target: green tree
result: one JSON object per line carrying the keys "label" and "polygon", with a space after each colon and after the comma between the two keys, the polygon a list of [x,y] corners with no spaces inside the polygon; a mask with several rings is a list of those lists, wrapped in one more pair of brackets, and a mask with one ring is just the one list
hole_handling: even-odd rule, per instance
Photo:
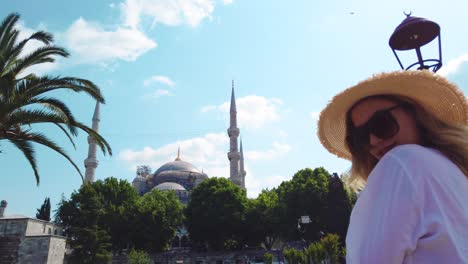
{"label": "green tree", "polygon": [[136,249],[142,249],[151,252],[160,252],[168,248],[175,235],[177,227],[181,226],[184,219],[183,210],[183,206],[173,191],[164,191],[155,190],[146,194],[139,199],[131,215],[130,221],[132,228],[132,243]]}
{"label": "green tree", "polygon": [[144,251],[140,251],[132,249],[129,253],[128,256],[129,264],[150,264],[151,262],[151,260],[148,254]]}
{"label": "green tree", "polygon": [[231,249],[238,249],[242,248],[246,241],[245,222],[245,214],[248,201],[244,190],[237,186],[227,179],[223,178],[209,178],[196,187],[191,194],[191,198],[186,209],[187,226],[191,241],[193,246],[199,250],[210,249],[216,250]]}
{"label": "green tree", "polygon": [[306,262],[306,258],[303,251],[294,249],[295,248],[286,248],[283,250],[283,254],[288,263],[289,264],[303,264]]}
{"label": "green tree", "polygon": [[350,217],[353,204],[352,203],[351,198],[342,181],[338,176],[332,176],[329,181],[329,191],[327,197],[327,206],[326,215],[327,233],[333,233],[338,235],[340,239],[340,243],[345,246],[345,239],[347,232]]}
{"label": "green tree", "polygon": [[50,212],[51,208],[50,201],[49,197],[46,197],[44,201],[44,202],[38,210],[37,208],[36,218],[42,220],[46,221],[50,221],[51,220],[50,216]]}
{"label": "green tree", "polygon": [[274,259],[274,255],[268,252],[264,254],[264,263],[267,264],[272,264]]}
{"label": "green tree", "polygon": [[68,237],[68,242],[73,250],[70,256],[71,263],[105,263],[109,261],[111,257],[111,245],[109,233],[103,228],[98,225],[100,219],[104,212],[102,206],[102,200],[100,196],[93,187],[93,184],[84,184],[78,192],[73,192],[70,201],[62,200],[59,205],[59,208],[56,215],[57,221],[64,226],[64,230]]}
{"label": "green tree", "polygon": [[[326,227],[324,215],[326,207],[326,203],[330,174],[323,168],[311,169],[307,168],[297,172],[290,181],[283,182],[277,189],[279,199],[280,223],[278,226],[283,240],[297,240],[301,238],[311,241],[315,241],[320,238],[320,234],[324,231]],[[303,227],[303,234],[300,234],[297,227],[299,218],[306,215],[310,216],[311,222]]]}
{"label": "green tree", "polygon": [[[53,45],[53,36],[49,33],[42,31],[35,32],[26,39],[18,39],[19,33],[16,25],[20,17],[18,14],[10,14],[0,23],[0,141],[5,140],[10,142],[21,151],[30,164],[34,172],[36,183],[39,184],[40,180],[33,142],[54,150],[68,160],[83,178],[81,171],[67,153],[54,141],[42,133],[35,131],[36,125],[45,124],[54,125],[66,135],[74,147],[73,137],[77,135],[78,130],[82,130],[95,140],[104,153],[112,154],[111,148],[104,138],[87,126],[76,120],[70,109],[63,101],[51,96],[51,92],[61,90],[85,93],[101,103],[105,102],[98,87],[90,81],[74,77],[66,77],[38,76],[33,73],[27,74],[32,66],[54,62],[56,57],[68,57],[69,53],[63,48]],[[38,41],[43,43],[44,45],[27,54],[23,54],[24,48],[31,41]]]}
{"label": "green tree", "polygon": [[99,219],[98,225],[108,231],[111,238],[112,248],[113,251],[120,251],[126,248],[132,240],[133,226],[132,228],[133,209],[139,198],[138,194],[131,184],[124,180],[119,180],[110,176],[103,181],[97,181],[91,184],[100,198],[102,211],[102,215]]}
{"label": "green tree", "polygon": [[69,200],[62,199],[56,214],[56,222],[62,225],[70,239],[72,247],[86,247],[80,244],[88,239],[91,230],[98,230],[106,233],[113,252],[117,253],[128,248],[143,249],[150,252],[165,250],[174,236],[176,228],[183,223],[183,207],[174,192],[163,192],[155,190],[141,197],[137,195],[135,190],[127,181],[114,178],[108,178],[103,181],[98,181],[84,184],[78,191],[73,192]]}
{"label": "green tree", "polygon": [[73,250],[70,256],[70,263],[76,264],[80,264],[84,263],[88,264],[101,263],[109,263],[112,259],[111,247],[110,238],[107,232],[101,229],[96,225],[90,225],[92,226],[81,228],[74,228],[75,239],[69,241],[70,245]]}
{"label": "green tree", "polygon": [[305,250],[305,254],[308,261],[306,262],[315,264],[324,262],[327,256],[324,248],[322,243],[318,242],[312,242]]}
{"label": "green tree", "polygon": [[342,247],[340,245],[340,238],[338,235],[334,234],[328,234],[320,240],[320,244],[322,244],[326,257],[329,261],[329,263],[338,263],[340,258],[343,251]]}
{"label": "green tree", "polygon": [[270,250],[279,237],[279,233],[278,226],[280,222],[279,211],[279,200],[278,195],[275,189],[271,190],[263,190],[256,199],[250,200],[246,215],[247,228],[245,229],[248,233],[247,237],[249,245],[253,245],[262,242],[266,249]]}

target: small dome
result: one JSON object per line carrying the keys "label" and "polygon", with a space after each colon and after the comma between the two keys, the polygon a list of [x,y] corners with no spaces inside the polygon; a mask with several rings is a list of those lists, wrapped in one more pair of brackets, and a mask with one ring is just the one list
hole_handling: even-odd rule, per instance
{"label": "small dome", "polygon": [[136,176],[133,181],[134,183],[137,182],[146,182],[146,178],[141,176]]}
{"label": "small dome", "polygon": [[155,172],[155,176],[160,173],[166,171],[178,171],[191,172],[200,173],[200,172],[196,167],[189,163],[181,160],[174,160],[176,161],[169,162],[163,165]]}
{"label": "small dome", "polygon": [[162,191],[165,190],[171,190],[182,191],[186,191],[186,190],[182,185],[172,182],[164,182],[154,187],[153,189],[157,189]]}

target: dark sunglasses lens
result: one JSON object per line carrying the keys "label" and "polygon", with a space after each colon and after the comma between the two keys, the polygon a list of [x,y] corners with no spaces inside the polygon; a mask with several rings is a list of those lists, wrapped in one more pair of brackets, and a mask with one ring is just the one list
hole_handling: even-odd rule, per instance
{"label": "dark sunglasses lens", "polygon": [[397,134],[399,130],[399,126],[397,122],[389,111],[384,111],[373,116],[369,123],[369,133],[372,134],[381,139],[386,139],[390,138],[396,134]]}

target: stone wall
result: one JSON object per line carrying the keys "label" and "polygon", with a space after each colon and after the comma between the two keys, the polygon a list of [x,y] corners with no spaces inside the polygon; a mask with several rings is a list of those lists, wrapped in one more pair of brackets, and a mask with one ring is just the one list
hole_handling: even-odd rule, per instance
{"label": "stone wall", "polygon": [[0,235],[17,235],[24,236],[24,235],[26,231],[28,219],[2,219],[0,222]]}
{"label": "stone wall", "polygon": [[21,236],[17,235],[0,235],[0,264],[8,264],[17,263],[18,259],[18,252],[19,246],[21,242]]}
{"label": "stone wall", "polygon": [[25,237],[21,243],[18,253],[18,262],[21,263],[47,264],[48,255],[49,249],[50,236],[34,236],[30,237]]}
{"label": "stone wall", "polygon": [[62,264],[64,260],[65,251],[66,245],[66,239],[63,237],[57,237],[53,236],[50,238],[49,249],[49,255],[48,259],[47,264]]}
{"label": "stone wall", "polygon": [[54,235],[61,235],[62,233],[62,229],[53,224],[49,222],[32,219],[29,219],[25,235],[27,236],[36,235],[41,235],[45,234]]}
{"label": "stone wall", "polygon": [[45,264],[62,264],[64,256],[66,238],[59,236],[53,234],[62,235],[62,228],[48,222],[35,219],[21,218],[4,218],[0,220],[0,264],[24,263]]}

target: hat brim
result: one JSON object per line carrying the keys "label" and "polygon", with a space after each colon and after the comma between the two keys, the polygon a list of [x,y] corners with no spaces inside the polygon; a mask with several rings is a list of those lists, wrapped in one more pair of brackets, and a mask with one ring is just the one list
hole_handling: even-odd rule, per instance
{"label": "hat brim", "polygon": [[450,124],[468,124],[468,104],[466,98],[463,93],[457,86],[441,76],[426,70],[422,71],[400,71],[378,74],[347,89],[336,95],[322,111],[318,121],[318,136],[323,146],[331,153],[345,159],[351,160],[351,154],[346,146],[345,140],[346,134],[346,115],[348,111],[355,103],[364,98],[376,95],[391,95],[404,96],[411,99],[438,118]]}

